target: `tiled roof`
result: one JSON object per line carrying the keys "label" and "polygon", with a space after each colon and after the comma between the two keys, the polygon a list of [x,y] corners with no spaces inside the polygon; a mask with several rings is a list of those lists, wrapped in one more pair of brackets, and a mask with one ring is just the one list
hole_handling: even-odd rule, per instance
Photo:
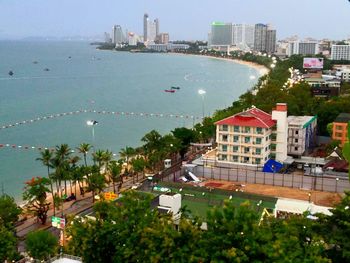
{"label": "tiled roof", "polygon": [[219,125],[241,126],[252,127],[256,127],[269,128],[275,125],[276,123],[273,119],[272,121],[272,116],[269,114],[257,108],[252,108],[248,110],[237,114],[219,121],[214,124]]}
{"label": "tiled roof", "polygon": [[340,113],[337,117],[334,122],[339,123],[348,123],[350,120],[350,113]]}

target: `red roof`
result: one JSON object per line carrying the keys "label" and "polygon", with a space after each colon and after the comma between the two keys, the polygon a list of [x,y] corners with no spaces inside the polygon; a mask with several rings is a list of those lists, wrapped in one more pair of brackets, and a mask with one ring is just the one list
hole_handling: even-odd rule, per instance
{"label": "red roof", "polygon": [[272,120],[272,116],[269,114],[257,108],[252,108],[248,110],[237,114],[219,121],[214,124],[219,125],[241,126],[254,127],[268,128],[273,127],[276,123],[276,121]]}

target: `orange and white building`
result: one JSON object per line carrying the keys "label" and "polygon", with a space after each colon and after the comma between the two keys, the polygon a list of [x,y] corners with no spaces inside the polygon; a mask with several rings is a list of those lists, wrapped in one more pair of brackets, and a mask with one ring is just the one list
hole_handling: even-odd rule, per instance
{"label": "orange and white building", "polygon": [[340,145],[343,147],[346,142],[348,142],[348,127],[350,120],[350,114],[348,113],[340,113],[337,117],[333,123],[332,138],[334,140],[340,141]]}

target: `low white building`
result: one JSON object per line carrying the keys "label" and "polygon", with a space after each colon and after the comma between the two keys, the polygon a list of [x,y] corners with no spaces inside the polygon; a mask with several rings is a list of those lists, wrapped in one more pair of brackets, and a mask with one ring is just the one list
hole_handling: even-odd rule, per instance
{"label": "low white building", "polygon": [[302,156],[306,150],[314,146],[316,133],[317,121],[317,116],[288,116],[288,155],[298,156]]}
{"label": "low white building", "polygon": [[350,60],[350,45],[332,45],[331,54],[331,59],[334,60]]}

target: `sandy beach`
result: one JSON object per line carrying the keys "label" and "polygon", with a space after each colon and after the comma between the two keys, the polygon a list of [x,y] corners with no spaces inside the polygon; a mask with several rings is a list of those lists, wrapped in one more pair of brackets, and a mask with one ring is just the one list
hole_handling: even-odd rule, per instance
{"label": "sandy beach", "polygon": [[196,56],[205,57],[213,59],[222,60],[232,62],[238,64],[244,65],[255,69],[259,72],[260,76],[262,76],[267,75],[270,71],[270,69],[262,65],[248,61],[241,60],[237,59],[224,58],[220,57],[215,57],[207,55],[192,54],[174,53],[170,53],[172,54],[188,56]]}

